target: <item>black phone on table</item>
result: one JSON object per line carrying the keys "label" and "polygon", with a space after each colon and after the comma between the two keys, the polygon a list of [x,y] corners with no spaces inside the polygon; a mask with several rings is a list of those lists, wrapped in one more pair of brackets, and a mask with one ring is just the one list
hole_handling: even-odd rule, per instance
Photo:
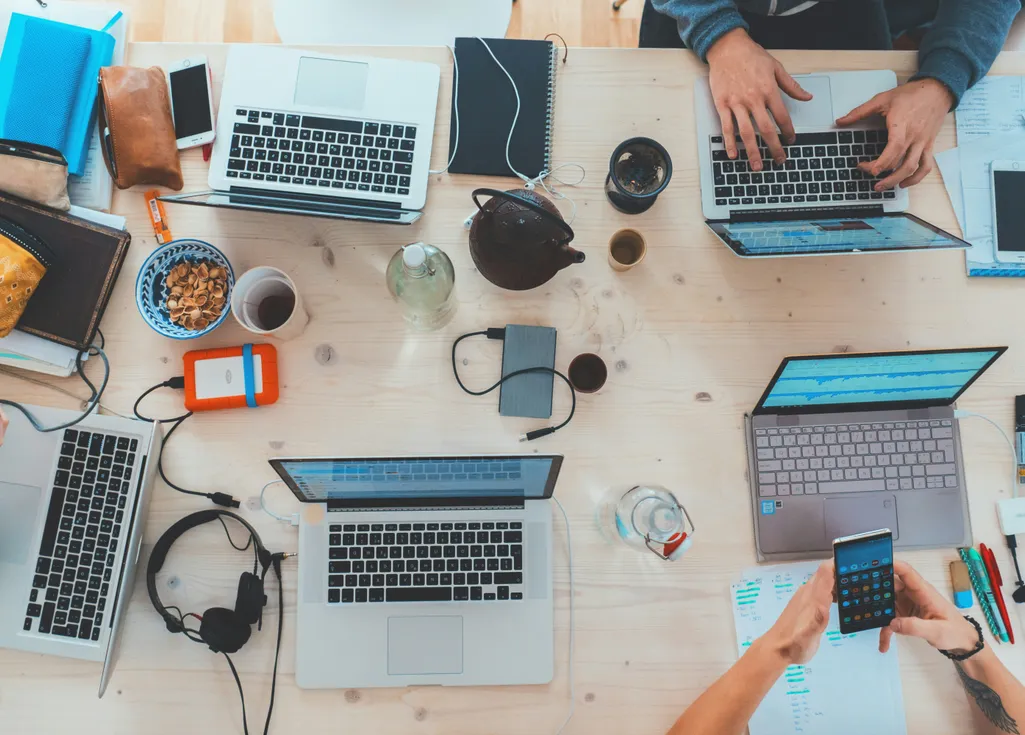
{"label": "black phone on table", "polygon": [[887,626],[895,618],[895,600],[892,533],[888,528],[835,539],[833,545],[836,591],[840,632],[845,634]]}

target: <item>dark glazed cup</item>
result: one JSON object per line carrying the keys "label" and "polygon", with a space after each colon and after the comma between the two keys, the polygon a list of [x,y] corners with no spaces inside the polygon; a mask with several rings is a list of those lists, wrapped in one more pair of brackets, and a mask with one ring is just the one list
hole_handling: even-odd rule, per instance
{"label": "dark glazed cup", "polygon": [[595,393],[603,387],[607,379],[608,373],[606,364],[598,355],[591,353],[585,353],[577,356],[571,361],[568,372],[568,377],[576,391],[583,393]]}
{"label": "dark glazed cup", "polygon": [[666,149],[656,141],[645,137],[635,137],[627,140],[618,145],[611,157],[609,171],[605,184],[606,195],[613,207],[627,214],[639,214],[649,209],[670,181],[672,173],[672,161]]}

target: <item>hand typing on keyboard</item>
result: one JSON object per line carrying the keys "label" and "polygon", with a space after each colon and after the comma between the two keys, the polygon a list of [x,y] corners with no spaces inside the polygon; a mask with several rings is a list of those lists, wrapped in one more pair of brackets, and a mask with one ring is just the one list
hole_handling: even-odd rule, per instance
{"label": "hand typing on keyboard", "polygon": [[777,60],[750,38],[744,29],[738,28],[723,35],[708,51],[707,58],[710,68],[710,87],[721,122],[727,154],[731,160],[737,158],[736,135],[740,135],[748,152],[750,169],[755,172],[762,172],[763,164],[751,119],[757,124],[758,130],[775,162],[781,164],[787,159],[779,137],[781,133],[787,145],[792,143],[796,132],[780,94],[781,89],[796,100],[810,101],[813,97],[797,83]]}
{"label": "hand typing on keyboard", "polygon": [[888,131],[888,145],[875,161],[860,164],[859,168],[875,177],[885,172],[891,172],[875,185],[876,192],[899,185],[905,188],[919,183],[934,167],[933,145],[945,118],[956,102],[951,92],[936,79],[917,79],[879,94],[836,121],[838,125],[847,126],[876,114],[885,118]]}

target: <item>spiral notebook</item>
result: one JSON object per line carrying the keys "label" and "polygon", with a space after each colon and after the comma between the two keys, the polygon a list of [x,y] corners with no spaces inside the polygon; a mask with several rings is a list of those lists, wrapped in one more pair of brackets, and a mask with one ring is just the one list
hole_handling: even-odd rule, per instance
{"label": "spiral notebook", "polygon": [[[506,159],[506,145],[516,112],[516,97],[512,84],[479,38],[456,38],[454,52],[458,66],[457,85],[458,95],[453,95],[452,121],[450,127],[449,157],[456,152],[448,171],[455,173],[497,176],[515,176]],[[550,167],[555,80],[559,51],[552,41],[502,39],[485,39],[487,45],[515,81],[520,96],[520,111],[509,149],[509,159],[517,171],[532,178]],[[458,96],[458,148],[456,144],[456,100]]]}

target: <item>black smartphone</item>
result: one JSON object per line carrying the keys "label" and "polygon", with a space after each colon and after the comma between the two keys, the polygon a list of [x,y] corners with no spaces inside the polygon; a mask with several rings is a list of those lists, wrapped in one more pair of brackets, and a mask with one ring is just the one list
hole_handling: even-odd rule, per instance
{"label": "black smartphone", "polygon": [[845,634],[887,626],[895,617],[892,533],[888,528],[835,539],[833,545],[840,633]]}

